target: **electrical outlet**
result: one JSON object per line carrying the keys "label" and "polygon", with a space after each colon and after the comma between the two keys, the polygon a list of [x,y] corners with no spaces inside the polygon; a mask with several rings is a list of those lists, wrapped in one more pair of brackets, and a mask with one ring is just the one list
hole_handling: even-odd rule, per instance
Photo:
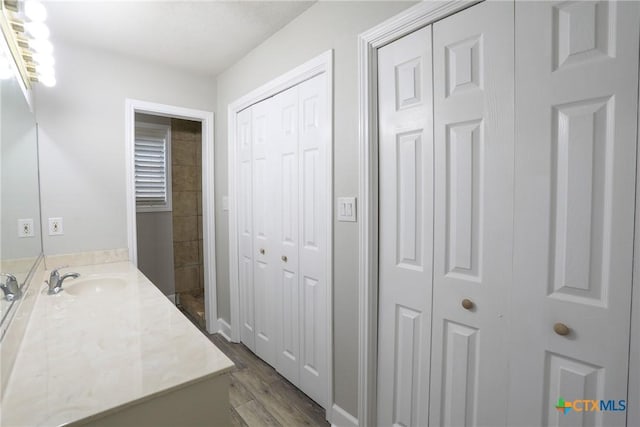
{"label": "electrical outlet", "polygon": [[56,218],[49,218],[48,222],[49,228],[49,235],[62,235],[64,234],[63,227],[63,219],[60,217]]}
{"label": "electrical outlet", "polygon": [[30,237],[34,237],[34,224],[33,219],[18,219],[18,237],[23,238]]}

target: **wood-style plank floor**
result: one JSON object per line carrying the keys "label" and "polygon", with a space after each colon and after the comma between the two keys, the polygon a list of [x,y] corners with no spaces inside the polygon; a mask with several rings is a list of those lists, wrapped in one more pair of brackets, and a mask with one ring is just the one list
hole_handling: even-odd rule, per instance
{"label": "wood-style plank floor", "polygon": [[278,373],[269,365],[256,356],[242,344],[231,343],[218,334],[208,335],[210,340],[228,356],[237,366],[230,375],[230,388],[229,392],[231,411],[231,421],[233,426],[251,427],[264,426],[328,426],[323,409]]}

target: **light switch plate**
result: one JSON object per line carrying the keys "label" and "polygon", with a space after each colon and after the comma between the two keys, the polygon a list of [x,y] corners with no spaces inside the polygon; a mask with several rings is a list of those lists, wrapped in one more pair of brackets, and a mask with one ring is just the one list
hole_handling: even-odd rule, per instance
{"label": "light switch plate", "polygon": [[18,238],[34,237],[34,224],[33,219],[18,219]]}
{"label": "light switch plate", "polygon": [[60,216],[56,218],[49,218],[48,221],[48,227],[49,235],[62,235],[64,234],[63,225],[63,220]]}
{"label": "light switch plate", "polygon": [[337,217],[338,221],[345,222],[356,222],[357,218],[357,214],[356,197],[339,197],[337,200]]}

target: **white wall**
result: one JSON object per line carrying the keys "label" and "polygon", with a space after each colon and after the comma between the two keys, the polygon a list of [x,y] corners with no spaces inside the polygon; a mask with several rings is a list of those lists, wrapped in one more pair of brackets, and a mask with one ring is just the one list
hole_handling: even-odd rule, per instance
{"label": "white wall", "polygon": [[[218,283],[218,314],[228,321],[230,316],[228,278],[228,212],[223,212],[221,198],[228,193],[227,166],[227,106],[242,95],[329,49],[334,49],[334,197],[358,195],[357,39],[357,35],[413,4],[414,3],[397,2],[318,2],[234,65],[218,76],[218,111],[216,123],[216,223]],[[334,295],[334,383],[335,403],[352,415],[357,415],[358,333],[358,223],[337,222],[334,215],[333,279]]]}
{"label": "white wall", "polygon": [[215,79],[204,76],[192,75],[181,70],[76,46],[70,46],[54,40],[56,61],[57,86],[50,88],[38,86],[36,90],[36,107],[40,141],[40,163],[43,223],[47,223],[47,217],[63,217],[65,234],[61,236],[44,236],[44,254],[57,254],[127,247],[126,221],[125,146],[124,137],[125,97],[214,112],[216,106]]}

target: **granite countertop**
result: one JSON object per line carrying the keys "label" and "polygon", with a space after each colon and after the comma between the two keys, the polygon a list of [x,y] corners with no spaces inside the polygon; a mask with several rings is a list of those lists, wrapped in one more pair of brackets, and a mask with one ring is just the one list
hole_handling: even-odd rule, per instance
{"label": "granite countertop", "polygon": [[[56,295],[47,295],[44,281],[48,276],[48,271],[32,285],[42,284],[2,402],[1,426],[59,426],[124,407],[231,370],[233,363],[216,347],[129,261],[64,269],[80,273],[80,279],[67,279],[63,286],[65,290]],[[95,291],[74,296],[74,285],[82,286],[82,280],[94,280]],[[106,288],[111,285],[120,289]]]}

